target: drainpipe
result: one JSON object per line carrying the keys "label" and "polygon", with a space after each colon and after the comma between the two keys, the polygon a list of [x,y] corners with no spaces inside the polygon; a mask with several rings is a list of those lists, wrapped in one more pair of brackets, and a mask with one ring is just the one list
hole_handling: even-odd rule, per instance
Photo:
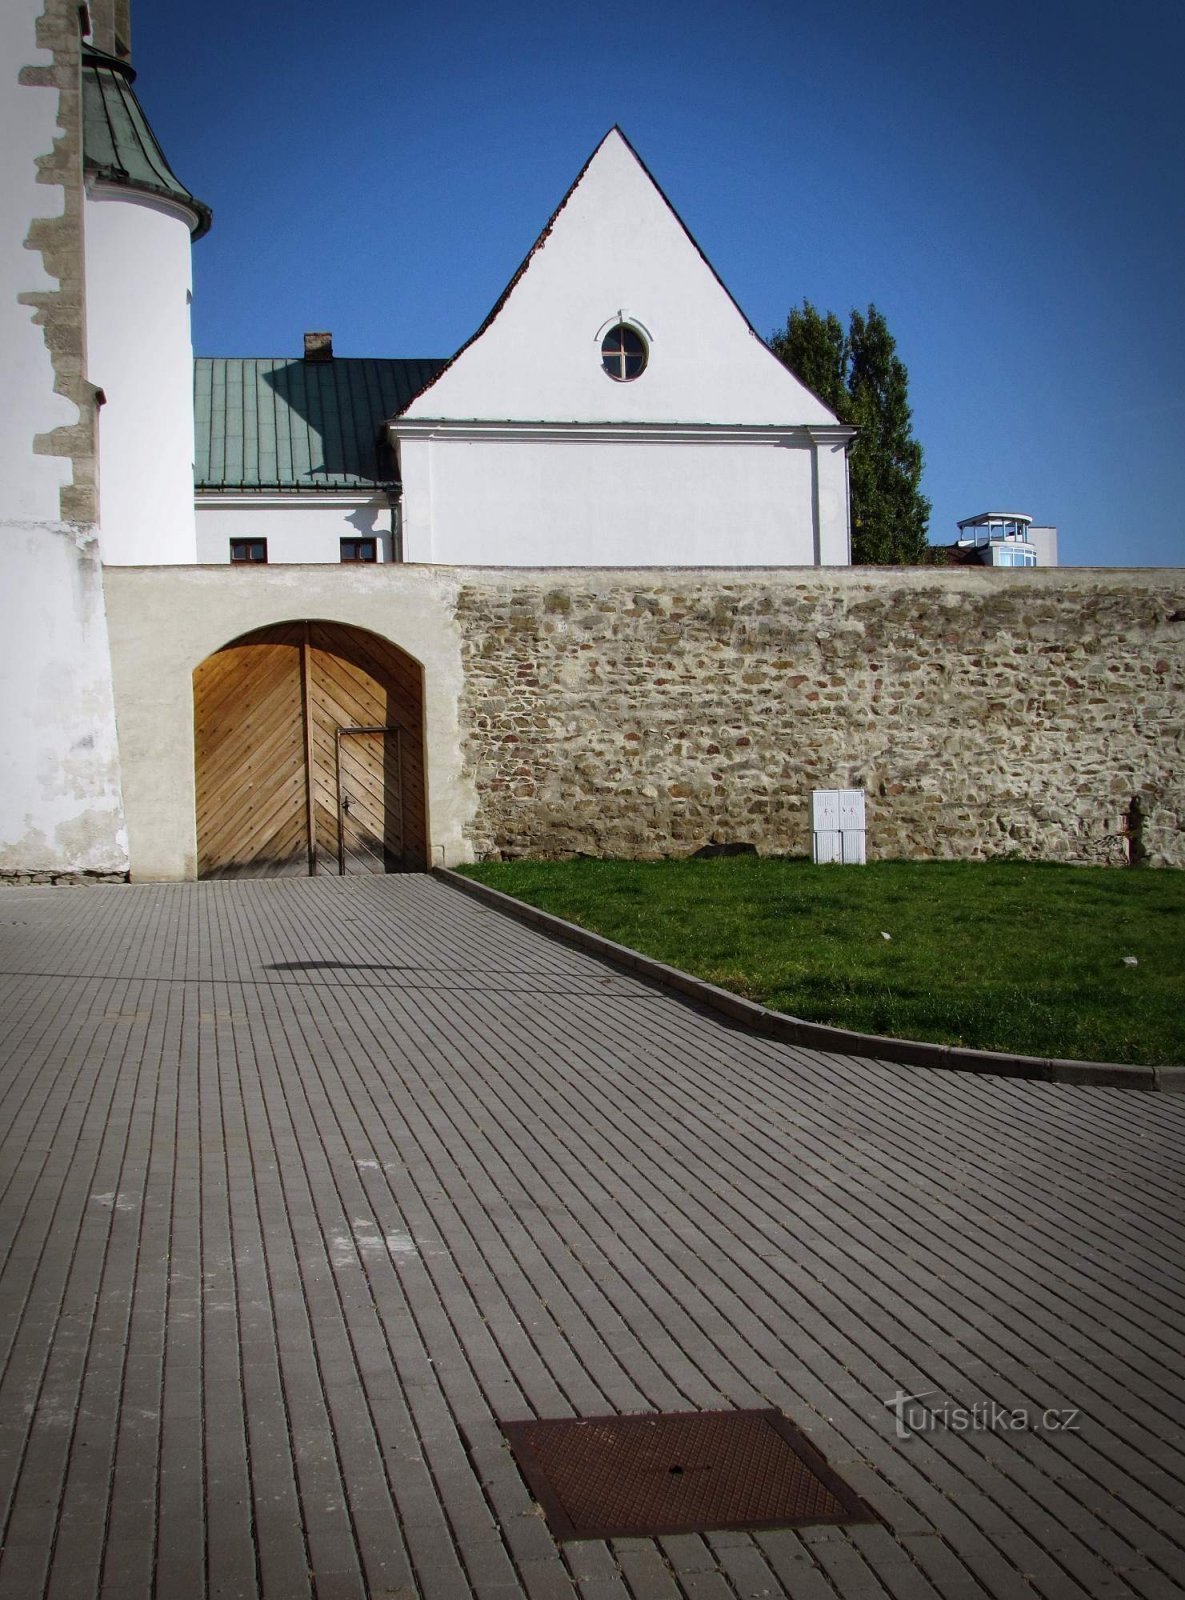
{"label": "drainpipe", "polygon": [[388,487],[387,496],[391,514],[391,558],[393,562],[403,563],[404,559],[402,517],[401,486]]}

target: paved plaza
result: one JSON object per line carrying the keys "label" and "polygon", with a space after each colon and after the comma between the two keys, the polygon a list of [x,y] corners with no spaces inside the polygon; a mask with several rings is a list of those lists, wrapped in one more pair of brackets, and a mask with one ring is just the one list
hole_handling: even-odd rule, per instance
{"label": "paved plaza", "polygon": [[[788,1595],[807,1600],[968,1600],[985,1596],[1160,1600],[1185,1593],[1185,1096],[973,1076],[816,1053],[761,1038],[518,923],[427,876],[2,891],[0,895],[0,1245],[0,1600],[301,1600],[574,1600],[699,1600]],[[555,1544],[506,1447],[496,1419],[775,1406],[793,1420],[882,1521],[839,1527]]]}

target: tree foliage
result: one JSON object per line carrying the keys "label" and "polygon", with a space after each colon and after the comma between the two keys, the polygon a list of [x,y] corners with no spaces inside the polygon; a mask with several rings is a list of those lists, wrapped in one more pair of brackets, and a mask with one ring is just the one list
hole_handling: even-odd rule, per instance
{"label": "tree foliage", "polygon": [[923,455],[912,431],[912,416],[907,397],[908,375],[883,316],[872,304],[865,315],[852,309],[847,332],[834,312],[822,313],[807,300],[790,312],[785,328],[772,335],[771,347],[785,365],[843,421],[860,429],[849,453],[853,563],[915,564],[927,561],[930,503],[920,492]]}

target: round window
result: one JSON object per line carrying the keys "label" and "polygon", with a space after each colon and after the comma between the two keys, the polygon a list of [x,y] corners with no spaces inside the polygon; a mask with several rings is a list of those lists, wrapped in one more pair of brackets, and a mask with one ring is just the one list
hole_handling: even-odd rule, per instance
{"label": "round window", "polygon": [[648,356],[647,345],[641,334],[633,327],[624,323],[617,323],[605,336],[601,345],[603,369],[616,381],[629,381],[637,378],[645,370]]}

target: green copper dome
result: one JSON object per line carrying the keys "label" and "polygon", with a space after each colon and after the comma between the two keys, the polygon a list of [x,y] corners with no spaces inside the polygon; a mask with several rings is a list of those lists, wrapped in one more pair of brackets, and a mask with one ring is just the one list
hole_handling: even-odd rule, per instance
{"label": "green copper dome", "polygon": [[211,224],[211,211],[175,177],[132,89],[136,73],[127,62],[85,46],[82,61],[84,170],[107,183],[119,185],[175,202],[189,211],[194,219],[191,228],[194,239],[206,234]]}

